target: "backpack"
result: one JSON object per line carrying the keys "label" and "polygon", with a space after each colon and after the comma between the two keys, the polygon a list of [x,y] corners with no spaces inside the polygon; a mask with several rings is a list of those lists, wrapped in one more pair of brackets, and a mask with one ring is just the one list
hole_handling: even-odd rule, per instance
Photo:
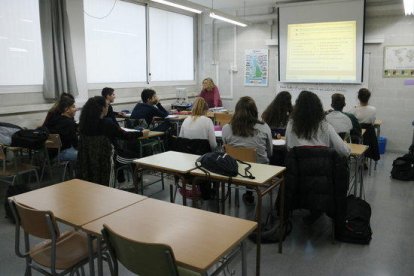
{"label": "backpack", "polygon": [[399,157],[393,161],[391,173],[391,177],[398,180],[407,181],[414,180],[414,154],[408,153],[410,154],[406,154],[403,156]]}
{"label": "backpack", "polygon": [[12,135],[12,139],[11,146],[17,147],[21,147],[31,149],[39,149],[43,147],[44,147],[45,142],[48,138],[49,134],[49,132],[46,127],[40,127],[36,129],[23,129],[18,131]]}
{"label": "backpack", "polygon": [[0,144],[6,145],[10,145],[11,144],[12,136],[13,134],[22,129],[22,128],[16,125],[8,123],[0,122]]}
{"label": "backpack", "polygon": [[[222,175],[227,176],[230,178],[239,175],[246,178],[255,179],[255,178],[250,171],[251,165],[242,161],[235,159],[226,153],[218,152],[208,152],[197,159],[195,163],[196,167],[204,172],[209,175],[208,171]],[[238,172],[238,163],[246,165],[245,171],[244,175]]]}
{"label": "backpack", "polygon": [[372,231],[370,226],[371,208],[369,204],[364,200],[360,198],[357,198],[353,195],[349,195],[347,198],[347,210],[346,214],[343,228],[336,232],[336,238],[343,242],[353,243],[360,244],[369,244],[372,237]]}

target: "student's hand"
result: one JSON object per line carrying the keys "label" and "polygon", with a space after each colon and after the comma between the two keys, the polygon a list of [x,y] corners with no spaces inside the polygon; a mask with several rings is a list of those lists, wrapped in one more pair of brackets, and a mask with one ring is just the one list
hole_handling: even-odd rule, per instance
{"label": "student's hand", "polygon": [[118,116],[124,118],[126,118],[127,117],[125,112],[118,112]]}
{"label": "student's hand", "polygon": [[148,136],[150,131],[149,129],[144,129],[142,132],[144,137]]}

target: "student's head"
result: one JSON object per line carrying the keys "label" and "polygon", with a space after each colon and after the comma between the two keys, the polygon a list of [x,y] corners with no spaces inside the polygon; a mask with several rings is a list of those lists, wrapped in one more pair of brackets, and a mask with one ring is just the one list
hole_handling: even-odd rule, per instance
{"label": "student's head", "polygon": [[257,107],[254,100],[251,97],[245,96],[240,98],[235,107],[235,111],[230,123],[232,128],[233,134],[239,136],[246,137],[255,135],[255,131],[254,127],[256,123],[262,123],[258,119],[258,112]]}
{"label": "student's head", "polygon": [[210,78],[205,78],[202,83],[203,90],[211,91],[215,86],[215,85],[212,79]]}
{"label": "student's head", "polygon": [[198,116],[205,115],[209,107],[208,106],[208,105],[204,99],[205,98],[200,97],[196,97],[196,98],[193,104],[192,109],[192,116]]}
{"label": "student's head", "polygon": [[371,95],[371,92],[366,88],[361,88],[358,92],[358,98],[361,104],[363,105],[367,105]]}
{"label": "student's head", "polygon": [[91,129],[95,129],[99,124],[99,120],[106,116],[108,109],[108,105],[104,97],[100,96],[96,96],[89,98],[83,107],[81,113],[79,123],[79,129],[81,133],[82,133]]}
{"label": "student's head", "polygon": [[74,100],[74,96],[71,94],[64,92],[60,95],[59,101],[63,98],[65,98],[66,97],[71,99]]}
{"label": "student's head", "polygon": [[339,93],[336,93],[331,96],[331,106],[334,110],[338,111],[342,111],[346,104],[345,103],[345,99],[344,95]]}
{"label": "student's head", "polygon": [[74,99],[69,97],[61,97],[57,105],[56,110],[59,114],[72,118],[75,116],[77,110],[76,108]]}
{"label": "student's head", "polygon": [[115,96],[114,89],[109,87],[106,87],[102,89],[101,94],[107,101],[109,103],[113,103],[115,99]]}
{"label": "student's head", "polygon": [[156,104],[157,100],[156,92],[152,89],[146,88],[148,89],[144,89],[141,94],[141,98],[143,103],[154,104]]}
{"label": "student's head", "polygon": [[274,100],[270,104],[263,113],[261,118],[272,128],[282,128],[286,127],[289,117],[289,116],[292,111],[291,95],[288,91],[283,91],[278,93]]}
{"label": "student's head", "polygon": [[291,116],[292,122],[292,130],[299,138],[303,138],[309,140],[316,134],[322,120],[324,120],[325,116],[322,104],[319,98],[315,93],[307,91],[302,91],[297,99]]}

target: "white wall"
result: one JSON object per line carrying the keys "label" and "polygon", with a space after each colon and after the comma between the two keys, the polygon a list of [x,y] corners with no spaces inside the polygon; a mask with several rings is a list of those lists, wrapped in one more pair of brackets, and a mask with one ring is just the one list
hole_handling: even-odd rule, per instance
{"label": "white wall", "polygon": [[[347,104],[345,111],[357,103],[357,91],[362,86],[368,87],[372,93],[371,104],[377,107],[377,118],[384,120],[381,129],[381,135],[388,138],[387,150],[394,151],[406,151],[411,142],[413,129],[411,123],[414,119],[414,86],[404,86],[404,78],[392,79],[382,77],[383,59],[383,51],[385,46],[392,45],[414,45],[414,17],[396,16],[367,17],[365,31],[367,37],[384,37],[384,43],[378,44],[365,44],[365,50],[367,67],[364,71],[365,75],[364,85],[334,85],[324,86],[310,85],[306,86],[294,85],[285,89],[286,85],[278,83],[277,60],[277,46],[265,46],[265,39],[277,38],[277,24],[271,25],[267,22],[250,25],[246,28],[237,27],[236,31],[237,35],[233,35],[234,26],[215,23],[205,17],[201,20],[204,28],[200,38],[201,45],[200,50],[201,59],[200,72],[200,79],[210,76],[216,81],[222,94],[229,94],[229,90],[233,90],[233,97],[222,102],[231,111],[240,97],[246,95],[255,98],[260,114],[274,97],[277,91],[286,90],[292,92],[294,100],[302,88],[306,87],[320,96],[326,110],[330,108],[330,95],[337,92],[345,94]],[[249,49],[264,49],[269,47],[269,87],[247,87],[243,85],[244,67],[244,50]],[[231,65],[237,65],[238,72],[231,72]]]}

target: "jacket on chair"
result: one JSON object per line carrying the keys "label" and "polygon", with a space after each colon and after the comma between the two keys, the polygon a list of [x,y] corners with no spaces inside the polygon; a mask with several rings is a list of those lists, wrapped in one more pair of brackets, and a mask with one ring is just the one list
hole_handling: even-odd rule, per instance
{"label": "jacket on chair", "polygon": [[285,211],[289,212],[295,209],[301,208],[322,211],[334,219],[337,227],[340,227],[344,220],[346,211],[346,200],[349,183],[349,171],[347,158],[339,156],[335,150],[325,147],[295,147],[288,151],[286,160],[285,189]]}
{"label": "jacket on chair", "polygon": [[374,161],[378,161],[380,158],[378,142],[374,126],[370,124],[361,124],[361,127],[366,129],[366,130],[363,136],[363,143],[364,145],[368,145],[369,147],[365,155],[367,157],[374,160]]}

